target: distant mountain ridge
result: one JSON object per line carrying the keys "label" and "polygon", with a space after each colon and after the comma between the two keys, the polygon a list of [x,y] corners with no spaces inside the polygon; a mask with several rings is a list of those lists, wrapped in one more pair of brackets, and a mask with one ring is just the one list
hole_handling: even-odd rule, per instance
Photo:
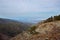
{"label": "distant mountain ridge", "polygon": [[27,30],[28,29],[30,25],[25,23],[24,23],[14,20],[2,18],[0,18],[0,33],[6,34],[6,35],[10,36],[14,36],[22,32],[23,31]]}

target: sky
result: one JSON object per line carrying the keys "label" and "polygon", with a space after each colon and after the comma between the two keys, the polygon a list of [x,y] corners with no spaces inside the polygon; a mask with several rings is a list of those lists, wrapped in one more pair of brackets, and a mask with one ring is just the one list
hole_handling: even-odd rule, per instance
{"label": "sky", "polygon": [[0,0],[0,18],[7,18],[17,20],[29,22],[37,22],[41,20],[47,19],[48,17],[60,14],[60,0]]}

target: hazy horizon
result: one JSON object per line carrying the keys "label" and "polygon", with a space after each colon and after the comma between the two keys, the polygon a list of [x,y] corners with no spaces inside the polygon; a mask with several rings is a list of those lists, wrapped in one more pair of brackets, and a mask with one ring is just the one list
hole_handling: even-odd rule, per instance
{"label": "hazy horizon", "polygon": [[41,20],[43,20],[51,16],[58,15],[60,14],[60,0],[0,0],[0,18],[7,18],[21,21],[24,22],[22,21],[27,22],[31,22],[35,23]]}

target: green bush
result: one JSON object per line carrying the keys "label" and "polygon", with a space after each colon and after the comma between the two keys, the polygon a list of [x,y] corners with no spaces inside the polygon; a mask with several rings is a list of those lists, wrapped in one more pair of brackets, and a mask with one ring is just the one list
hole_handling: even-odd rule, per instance
{"label": "green bush", "polygon": [[33,34],[37,34],[39,33],[35,31],[36,27],[37,26],[33,26],[27,30],[30,32],[28,33]]}

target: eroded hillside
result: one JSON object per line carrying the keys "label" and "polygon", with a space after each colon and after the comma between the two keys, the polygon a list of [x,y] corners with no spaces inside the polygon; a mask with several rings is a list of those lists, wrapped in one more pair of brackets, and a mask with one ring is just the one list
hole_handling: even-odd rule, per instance
{"label": "eroded hillside", "polygon": [[17,36],[10,39],[11,40],[60,40],[60,21],[56,21],[52,22],[44,23],[38,26],[37,27],[34,31],[39,33],[35,34],[30,34],[29,30],[28,32],[24,32],[21,34],[17,35]]}

